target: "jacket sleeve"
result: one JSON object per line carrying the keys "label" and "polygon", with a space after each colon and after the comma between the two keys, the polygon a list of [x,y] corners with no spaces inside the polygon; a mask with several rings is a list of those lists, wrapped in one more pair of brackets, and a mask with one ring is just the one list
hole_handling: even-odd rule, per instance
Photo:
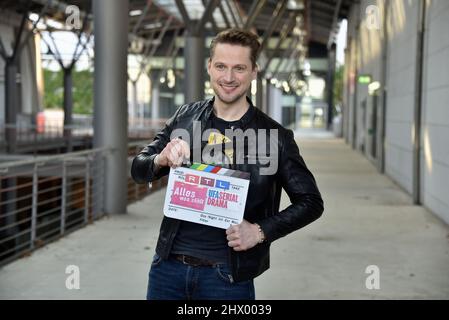
{"label": "jacket sleeve", "polygon": [[175,113],[166,123],[164,128],[159,132],[156,135],[152,142],[140,151],[138,155],[133,160],[131,168],[131,175],[135,182],[140,184],[152,182],[168,174],[170,167],[163,167],[156,171],[154,163],[154,158],[163,150],[170,140],[170,136],[182,107],[181,105]]}
{"label": "jacket sleeve", "polygon": [[265,235],[266,241],[271,242],[305,226],[319,218],[322,214],[324,210],[323,201],[312,173],[308,169],[300,153],[291,130],[287,130],[286,136],[280,150],[280,161],[277,176],[283,188],[288,195],[291,203],[288,207],[276,214],[268,218],[258,222],[262,229]]}

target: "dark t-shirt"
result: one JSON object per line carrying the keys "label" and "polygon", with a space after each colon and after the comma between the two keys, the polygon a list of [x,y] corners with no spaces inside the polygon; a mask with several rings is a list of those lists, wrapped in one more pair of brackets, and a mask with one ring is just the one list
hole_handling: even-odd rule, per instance
{"label": "dark t-shirt", "polygon": [[[176,254],[183,254],[214,261],[220,263],[227,263],[229,248],[225,230],[220,228],[184,221],[182,220],[174,241],[171,253]],[[233,130],[239,128],[239,120],[230,122],[217,117],[212,113],[209,123],[209,129],[213,128],[217,129],[215,133],[211,133],[208,140],[208,144],[230,142],[230,139],[225,136],[225,130]],[[218,165],[222,164],[226,167],[233,162],[233,149],[224,147],[221,157],[215,157],[213,158],[222,160],[207,164],[214,164]],[[248,112],[252,112],[251,107]]]}

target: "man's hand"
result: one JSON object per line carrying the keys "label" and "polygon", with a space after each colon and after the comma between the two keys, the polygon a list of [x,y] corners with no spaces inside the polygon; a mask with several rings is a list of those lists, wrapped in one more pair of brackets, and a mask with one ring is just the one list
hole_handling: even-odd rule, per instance
{"label": "man's hand", "polygon": [[175,138],[169,142],[162,151],[162,152],[155,157],[155,161],[156,165],[160,167],[169,166],[173,168],[179,167],[185,159],[190,159],[190,150],[189,145],[185,141],[178,138]]}
{"label": "man's hand", "polygon": [[232,247],[236,251],[244,251],[250,249],[259,243],[260,237],[258,226],[256,224],[252,224],[245,220],[243,220],[241,224],[237,225],[230,226],[226,231],[228,243],[228,246]]}

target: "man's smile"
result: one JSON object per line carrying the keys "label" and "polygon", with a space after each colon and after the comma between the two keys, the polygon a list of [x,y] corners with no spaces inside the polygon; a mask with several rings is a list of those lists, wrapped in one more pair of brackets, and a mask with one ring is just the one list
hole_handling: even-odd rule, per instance
{"label": "man's smile", "polygon": [[235,91],[238,87],[238,85],[234,84],[230,85],[224,84],[219,84],[222,89],[227,93],[231,93]]}

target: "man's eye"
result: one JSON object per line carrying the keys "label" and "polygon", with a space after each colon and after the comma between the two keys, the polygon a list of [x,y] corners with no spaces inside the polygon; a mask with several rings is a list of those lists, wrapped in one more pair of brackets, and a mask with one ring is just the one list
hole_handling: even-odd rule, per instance
{"label": "man's eye", "polygon": [[220,70],[223,70],[224,68],[224,66],[222,65],[217,65],[216,68]]}
{"label": "man's eye", "polygon": [[236,70],[240,72],[245,70],[244,69],[243,67],[242,67],[236,67]]}

